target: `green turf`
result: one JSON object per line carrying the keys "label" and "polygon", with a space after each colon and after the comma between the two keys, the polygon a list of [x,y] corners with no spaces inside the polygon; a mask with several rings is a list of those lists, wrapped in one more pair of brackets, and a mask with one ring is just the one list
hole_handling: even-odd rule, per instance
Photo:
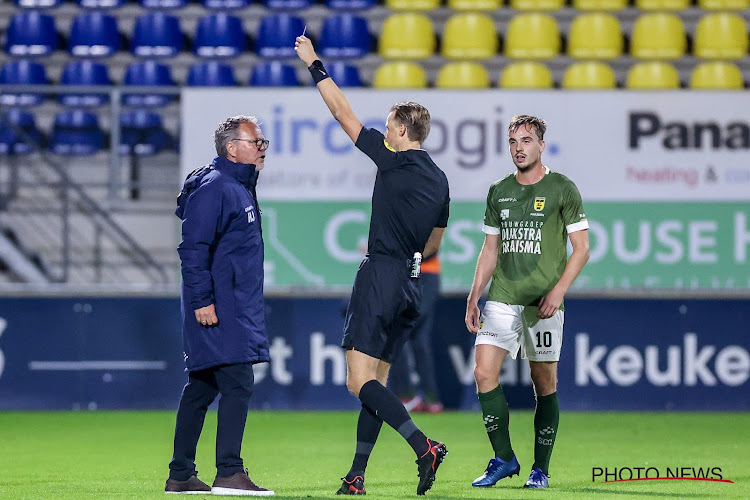
{"label": "green turf", "polygon": [[[482,472],[491,454],[479,413],[449,412],[442,415],[415,415],[416,422],[429,436],[444,441],[450,452],[428,497],[437,498],[573,499],[646,498],[750,498],[750,413],[563,413],[551,466],[551,489],[546,491],[521,490],[532,463],[532,412],[511,413],[511,435],[522,469],[521,476],[503,480],[495,488],[473,489],[469,483]],[[174,412],[0,412],[0,499],[165,498],[163,488],[170,457]],[[249,415],[244,445],[244,458],[254,481],[277,492],[276,498],[332,498],[349,466],[354,444],[356,412],[253,412]],[[414,498],[417,479],[413,453],[395,432],[385,425],[371,459],[366,481],[368,498]],[[684,467],[688,466],[721,467],[724,478],[735,484],[698,481],[660,481],[613,483],[592,482],[592,467],[613,467]],[[217,416],[212,411],[207,418],[206,431],[197,451],[200,477],[210,483],[214,477],[213,441]]]}

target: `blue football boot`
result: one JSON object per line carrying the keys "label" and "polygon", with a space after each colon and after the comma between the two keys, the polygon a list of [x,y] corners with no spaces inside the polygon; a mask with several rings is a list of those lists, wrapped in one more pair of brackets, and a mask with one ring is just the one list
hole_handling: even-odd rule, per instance
{"label": "blue football boot", "polygon": [[483,475],[473,481],[471,486],[478,487],[490,487],[495,485],[501,479],[515,475],[519,475],[520,469],[519,463],[514,455],[512,459],[513,460],[505,461],[497,457],[491,459]]}
{"label": "blue football boot", "polygon": [[525,484],[523,488],[548,488],[548,476],[539,468],[532,468],[529,478]]}

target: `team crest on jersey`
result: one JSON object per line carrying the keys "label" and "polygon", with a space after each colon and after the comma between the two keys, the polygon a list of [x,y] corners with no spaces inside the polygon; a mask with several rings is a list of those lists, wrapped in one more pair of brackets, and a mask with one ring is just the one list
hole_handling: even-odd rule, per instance
{"label": "team crest on jersey", "polygon": [[535,211],[541,211],[544,209],[545,203],[545,197],[536,197],[534,203],[534,207]]}
{"label": "team crest on jersey", "polygon": [[509,209],[501,209],[500,214],[502,220],[504,220],[508,218],[509,216]]}

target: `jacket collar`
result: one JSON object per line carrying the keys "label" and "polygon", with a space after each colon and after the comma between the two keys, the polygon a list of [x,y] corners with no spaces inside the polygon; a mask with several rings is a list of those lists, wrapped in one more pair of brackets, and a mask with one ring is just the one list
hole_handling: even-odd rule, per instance
{"label": "jacket collar", "polygon": [[214,168],[227,175],[231,176],[239,182],[247,186],[251,186],[257,178],[256,168],[255,164],[236,163],[231,161],[224,157],[217,157],[213,160],[212,164]]}

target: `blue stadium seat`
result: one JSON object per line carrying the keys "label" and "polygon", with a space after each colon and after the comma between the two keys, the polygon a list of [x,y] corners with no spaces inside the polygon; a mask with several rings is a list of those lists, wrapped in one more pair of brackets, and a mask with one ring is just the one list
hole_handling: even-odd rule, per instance
{"label": "blue stadium seat", "polygon": [[[26,60],[7,61],[0,69],[0,84],[16,84],[43,85],[49,83],[43,65]],[[32,106],[37,105],[43,102],[45,97],[43,94],[29,93],[12,93],[3,91],[0,95],[0,104],[12,106]]]}
{"label": "blue stadium seat", "polygon": [[296,37],[302,34],[305,26],[305,24],[302,18],[285,13],[280,13],[264,17],[261,21],[256,39],[256,52],[262,57],[274,58],[295,57],[296,55],[294,48]]}
{"label": "blue stadium seat", "polygon": [[198,22],[194,44],[194,51],[197,56],[204,57],[234,57],[243,53],[247,47],[247,36],[242,27],[242,22],[239,18],[222,12],[203,17]]}
{"label": "blue stadium seat", "polygon": [[278,61],[270,61],[272,62],[260,63],[252,68],[249,85],[254,86],[283,87],[286,86],[298,86],[299,82],[297,78],[296,71],[294,67],[290,65],[284,64]]}
{"label": "blue stadium seat", "polygon": [[334,61],[325,67],[328,70],[329,74],[339,87],[360,87],[364,85],[360,75],[359,68],[356,66],[347,64],[342,61]]}
{"label": "blue stadium seat", "polygon": [[321,56],[332,58],[348,58],[363,57],[371,51],[372,41],[367,25],[367,21],[362,17],[346,13],[326,18],[323,24],[319,45]]}
{"label": "blue stadium seat", "polygon": [[[174,86],[175,84],[168,66],[151,61],[147,61],[139,63],[133,63],[127,68],[124,79],[123,84],[133,86]],[[128,106],[140,107],[143,106],[163,106],[169,103],[173,98],[173,96],[161,94],[146,94],[127,94],[123,95],[123,103]]]}
{"label": "blue stadium seat", "polygon": [[69,50],[72,55],[80,57],[105,57],[112,56],[120,49],[121,37],[117,27],[116,19],[112,16],[104,14],[100,11],[93,11],[77,16],[73,22],[69,38]]}
{"label": "blue stadium seat", "polygon": [[89,155],[97,153],[104,147],[104,132],[100,129],[97,115],[79,110],[70,110],[58,113],[55,117],[52,135],[50,142],[50,150],[54,153],[64,155]]}
{"label": "blue stadium seat", "polygon": [[0,120],[0,154],[6,155],[21,154],[27,154],[33,151],[33,146],[23,140],[24,139],[9,126],[13,125],[29,135],[36,144],[41,145],[44,139],[42,133],[37,129],[34,116],[30,113],[17,109],[9,109],[4,116],[6,120]]}
{"label": "blue stadium seat", "polygon": [[365,10],[377,5],[377,0],[326,0],[326,6],[331,9],[354,10]]}
{"label": "blue stadium seat", "polygon": [[231,10],[244,8],[248,6],[252,3],[252,0],[201,0],[203,7],[207,9],[216,9]]}
{"label": "blue stadium seat", "polygon": [[172,139],[163,127],[161,115],[141,110],[133,112],[126,112],[121,115],[121,138],[119,150],[121,154],[151,155],[160,153],[165,149],[171,147]]}
{"label": "blue stadium seat", "polygon": [[209,61],[207,62],[200,62],[191,66],[188,73],[186,84],[190,86],[236,86],[237,84],[232,66],[221,63],[217,61]]}
{"label": "blue stadium seat", "polygon": [[[78,61],[71,61],[64,68],[61,77],[60,83],[64,85],[109,85],[112,83],[108,74],[108,70],[106,65],[88,60],[82,60]],[[60,102],[66,106],[82,106],[86,107],[103,105],[109,103],[109,95],[106,93],[90,93],[88,94],[62,94],[59,98]]]}
{"label": "blue stadium seat", "polygon": [[180,8],[186,6],[188,2],[187,0],[138,0],[142,8],[149,9],[169,9]]}
{"label": "blue stadium seat", "polygon": [[183,50],[184,37],[180,29],[178,18],[159,12],[153,12],[136,18],[131,45],[131,50],[134,55],[142,57],[173,57]]}
{"label": "blue stadium seat", "polygon": [[58,7],[62,2],[62,0],[14,0],[15,4],[20,8],[29,9],[42,9]]}
{"label": "blue stadium seat", "polygon": [[311,6],[314,3],[313,0],[263,0],[264,6],[269,9],[282,10],[287,10],[291,11],[295,10],[304,9]]}
{"label": "blue stadium seat", "polygon": [[12,56],[46,56],[58,49],[59,39],[53,17],[41,14],[34,10],[30,10],[16,13],[11,19],[7,27],[5,51]]}
{"label": "blue stadium seat", "polygon": [[77,0],[80,7],[87,9],[111,9],[118,8],[124,5],[128,0]]}

